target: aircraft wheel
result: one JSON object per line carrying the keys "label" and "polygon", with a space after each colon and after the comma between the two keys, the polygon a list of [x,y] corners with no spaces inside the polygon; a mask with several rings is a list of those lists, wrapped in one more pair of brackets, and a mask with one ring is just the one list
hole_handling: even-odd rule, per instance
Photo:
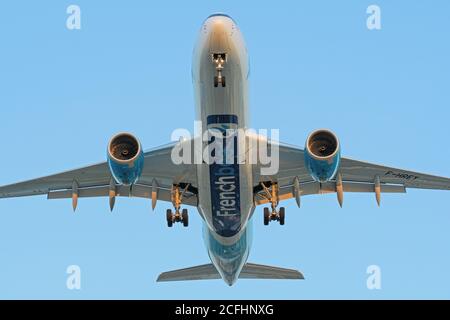
{"label": "aircraft wheel", "polygon": [[266,227],[269,223],[270,219],[270,215],[269,208],[265,207],[264,210],[264,225],[266,225]]}
{"label": "aircraft wheel", "polygon": [[216,75],[214,78],[214,87],[218,87],[218,78]]}
{"label": "aircraft wheel", "polygon": [[221,80],[222,86],[223,87],[227,86],[226,85],[226,81],[225,76],[222,76],[222,82]]}
{"label": "aircraft wheel", "polygon": [[172,211],[171,209],[167,209],[166,213],[167,223],[168,227],[172,227],[173,225],[173,216]]}
{"label": "aircraft wheel", "polygon": [[183,209],[182,212],[182,219],[183,225],[184,227],[188,227],[189,222],[188,217],[188,211],[187,209]]}
{"label": "aircraft wheel", "polygon": [[285,223],[285,209],[284,207],[280,207],[279,214],[279,221],[280,225],[284,225]]}

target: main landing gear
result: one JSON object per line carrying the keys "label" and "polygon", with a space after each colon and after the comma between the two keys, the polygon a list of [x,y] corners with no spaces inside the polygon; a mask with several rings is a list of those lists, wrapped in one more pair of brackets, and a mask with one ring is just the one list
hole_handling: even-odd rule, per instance
{"label": "main landing gear", "polygon": [[174,207],[174,213],[171,209],[167,209],[166,215],[167,223],[168,227],[172,227],[174,223],[178,222],[182,223],[184,227],[188,227],[189,222],[188,209],[180,209],[181,205],[184,193],[185,193],[189,186],[189,183],[185,188],[180,191],[180,187],[177,185],[172,185],[171,196],[172,203]]}
{"label": "main landing gear", "polygon": [[262,181],[261,185],[265,193],[264,195],[271,204],[271,209],[264,207],[264,225],[268,225],[272,221],[278,221],[280,225],[285,225],[285,207],[280,207],[278,211],[277,208],[279,202],[278,183],[272,183],[269,189]]}
{"label": "main landing gear", "polygon": [[226,54],[224,53],[215,53],[213,54],[212,55],[212,60],[215,65],[216,73],[214,77],[214,87],[218,87],[220,83],[222,87],[226,87],[226,78],[222,74],[223,69],[226,62]]}

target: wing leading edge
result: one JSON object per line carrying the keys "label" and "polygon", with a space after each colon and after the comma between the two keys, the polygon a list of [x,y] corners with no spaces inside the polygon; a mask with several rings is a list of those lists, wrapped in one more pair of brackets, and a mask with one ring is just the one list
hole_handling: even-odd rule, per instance
{"label": "wing leading edge", "polygon": [[[436,190],[450,190],[450,179],[445,177],[436,176],[392,167],[384,166],[361,161],[354,160],[347,158],[341,158],[341,163],[339,168],[339,172],[342,178],[342,186],[344,192],[369,192],[374,193],[378,184],[380,188],[380,193],[405,193],[407,188],[431,189]],[[275,182],[278,184],[279,196],[279,200],[284,200],[296,197],[297,192],[300,196],[307,195],[329,193],[337,192],[336,183],[336,179],[323,183],[316,182],[312,179],[307,170],[304,163],[304,149],[295,146],[284,144],[279,144],[279,152],[280,164],[278,173],[272,176],[263,176],[257,175],[261,166],[255,166],[254,173],[260,183]],[[256,204],[262,204],[270,202],[263,189],[257,186],[255,189],[255,200]]]}
{"label": "wing leading edge", "polygon": [[[40,195],[47,195],[48,199],[72,198],[75,190],[78,197],[101,197],[109,195],[113,179],[107,161],[81,168],[39,178],[0,187],[0,198]],[[195,188],[197,184],[195,171],[191,165],[175,165],[171,160],[171,152],[174,144],[169,144],[144,152],[144,166],[142,174],[137,183],[133,187],[114,184],[115,196],[152,198],[152,192],[157,194],[157,200],[171,201],[171,189],[173,184],[188,184],[192,186],[185,194],[183,204],[196,205],[197,199]]]}
{"label": "wing leading edge", "polygon": [[[108,196],[111,185],[112,177],[107,162],[103,162],[81,168],[52,175],[0,187],[0,198],[40,195],[46,194],[49,199],[72,198],[75,182],[78,197],[99,197]],[[131,188],[127,186],[116,185],[116,196],[152,198],[156,192],[158,200],[170,201],[172,184],[188,184],[192,186],[185,195],[183,204],[196,205],[197,197],[194,186],[197,186],[195,166],[186,164],[176,165],[171,160],[171,152],[175,142],[147,151],[144,155],[144,169],[138,183]],[[450,178],[441,177],[354,160],[342,157],[339,172],[343,179],[343,192],[374,192],[377,180],[380,182],[380,193],[405,193],[407,188],[414,188],[444,190],[450,190]],[[279,189],[279,199],[283,200],[295,197],[296,193],[295,187],[299,187],[300,196],[336,192],[336,181],[321,183],[313,181],[304,164],[304,151],[300,148],[285,144],[279,144],[279,169],[276,175],[264,176],[259,174],[261,165],[252,166],[256,184],[267,182],[277,182]],[[255,186],[255,204],[262,204],[267,202],[264,191]],[[294,185],[297,178],[298,186]]]}

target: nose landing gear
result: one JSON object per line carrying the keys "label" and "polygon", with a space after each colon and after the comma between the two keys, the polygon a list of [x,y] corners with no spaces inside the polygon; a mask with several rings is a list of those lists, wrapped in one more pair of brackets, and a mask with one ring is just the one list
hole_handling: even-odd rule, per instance
{"label": "nose landing gear", "polygon": [[216,76],[214,76],[214,87],[218,87],[220,83],[222,87],[226,87],[226,81],[225,76],[222,75],[222,70],[223,72],[224,65],[226,62],[226,54],[224,53],[215,53],[213,54],[212,55],[212,61],[215,65],[216,72]]}
{"label": "nose landing gear", "polygon": [[166,214],[167,223],[168,227],[172,227],[174,223],[179,222],[183,223],[183,227],[188,227],[189,222],[188,209],[180,209],[181,205],[184,193],[185,193],[189,186],[189,183],[180,193],[180,188],[177,184],[172,186],[171,197],[172,203],[174,207],[174,213],[171,209],[167,209]]}
{"label": "nose landing gear", "polygon": [[262,187],[265,192],[265,196],[271,204],[271,210],[265,206],[264,211],[264,225],[268,225],[272,221],[278,221],[280,225],[285,225],[285,208],[281,207],[277,211],[277,207],[279,203],[278,188],[278,184],[274,183],[270,186],[270,190],[264,183],[261,183]]}

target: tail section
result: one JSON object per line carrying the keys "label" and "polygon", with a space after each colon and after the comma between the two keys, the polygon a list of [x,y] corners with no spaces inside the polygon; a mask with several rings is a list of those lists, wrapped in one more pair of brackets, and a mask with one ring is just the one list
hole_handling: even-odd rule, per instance
{"label": "tail section", "polygon": [[[283,279],[300,280],[305,278],[302,273],[296,270],[270,266],[247,263],[244,266],[239,276],[240,279]],[[221,279],[221,276],[213,264],[207,264],[203,265],[188,268],[171,271],[160,274],[157,280],[158,282],[173,281],[202,280]]]}

